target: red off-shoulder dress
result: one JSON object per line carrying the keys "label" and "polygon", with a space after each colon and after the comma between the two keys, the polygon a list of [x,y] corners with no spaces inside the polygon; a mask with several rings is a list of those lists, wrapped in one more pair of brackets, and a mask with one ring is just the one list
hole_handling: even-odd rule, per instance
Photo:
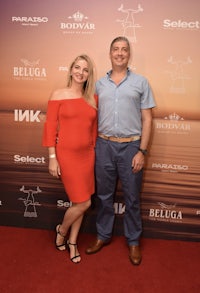
{"label": "red off-shoulder dress", "polygon": [[84,98],[77,98],[73,99],[51,100],[48,103],[46,121],[44,125],[43,139],[42,146],[50,147],[54,146],[56,149],[56,156],[61,169],[61,178],[66,192],[70,200],[75,203],[83,202],[89,199],[94,192],[95,185],[94,172],[94,165],[95,155],[94,150],[97,133],[97,111],[84,100]]}

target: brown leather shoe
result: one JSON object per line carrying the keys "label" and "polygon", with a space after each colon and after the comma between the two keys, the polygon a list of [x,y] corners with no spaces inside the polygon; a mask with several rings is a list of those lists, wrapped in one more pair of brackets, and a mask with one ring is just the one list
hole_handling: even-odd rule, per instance
{"label": "brown leather shoe", "polygon": [[96,253],[100,251],[104,245],[107,245],[111,242],[106,241],[106,242],[101,240],[97,238],[95,242],[89,247],[86,249],[85,253],[88,254],[92,254]]}
{"label": "brown leather shoe", "polygon": [[141,263],[142,257],[141,253],[140,248],[137,244],[137,246],[132,245],[130,246],[129,247],[129,258],[132,264],[135,265],[139,265]]}

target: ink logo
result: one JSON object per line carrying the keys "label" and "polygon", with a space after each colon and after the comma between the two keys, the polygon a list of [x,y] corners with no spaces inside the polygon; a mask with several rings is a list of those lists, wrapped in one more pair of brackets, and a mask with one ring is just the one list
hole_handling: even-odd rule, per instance
{"label": "ink logo", "polygon": [[79,11],[78,11],[71,16],[68,16],[69,21],[60,23],[60,28],[64,34],[92,34],[95,30],[95,24],[88,21],[88,17]]}
{"label": "ink logo", "polygon": [[23,164],[43,164],[47,163],[45,162],[45,158],[43,157],[35,157],[27,155],[28,156],[22,156],[18,154],[17,154],[13,156],[14,160],[14,163]]}
{"label": "ink logo", "polygon": [[200,27],[200,22],[196,20],[192,21],[185,21],[180,19],[178,20],[174,20],[167,19],[163,20],[163,27],[164,29],[177,30],[198,30]]}
{"label": "ink logo", "polygon": [[139,13],[144,11],[143,10],[143,9],[139,3],[138,6],[136,9],[130,8],[124,8],[124,7],[123,3],[117,10],[126,15],[124,17],[122,20],[117,20],[117,22],[120,22],[123,30],[123,36],[127,37],[128,38],[130,42],[137,43],[136,30],[137,29],[141,27],[141,25],[135,22],[135,18],[134,15]]}
{"label": "ink logo", "polygon": [[35,17],[37,16],[33,17],[27,16],[22,17],[16,16],[12,16],[12,22],[14,23],[18,23],[22,25],[23,26],[37,26],[42,23],[46,23],[48,22],[48,18],[46,17]]}
{"label": "ink logo", "polygon": [[116,202],[114,204],[114,211],[116,215],[121,215],[125,213],[125,204],[124,203]]}
{"label": "ink logo", "polygon": [[21,66],[17,66],[13,67],[13,78],[16,80],[38,80],[45,81],[47,77],[46,68],[39,65],[40,61],[41,60],[31,61],[30,61],[26,59],[20,59],[20,60],[22,64]]}
{"label": "ink logo", "polygon": [[181,223],[183,219],[182,211],[177,209],[176,206],[176,204],[170,205],[165,204],[161,202],[159,202],[157,203],[159,207],[157,208],[151,208],[149,211],[149,219],[154,221],[167,222]]}
{"label": "ink logo", "polygon": [[187,134],[190,132],[191,128],[191,127],[190,123],[188,123],[184,122],[184,118],[174,112],[174,113],[169,114],[169,115],[164,117],[164,121],[160,120],[159,122],[159,120],[155,122],[155,126],[158,133],[168,133],[183,134]]}
{"label": "ink logo", "polygon": [[40,117],[40,115],[41,111],[39,110],[33,111],[35,110],[29,110],[15,109],[14,112],[14,121],[17,122],[24,122],[22,121],[31,122],[29,123],[37,122],[37,123],[41,122]]}
{"label": "ink logo", "polygon": [[166,73],[169,75],[171,83],[169,90],[170,93],[179,94],[185,94],[186,92],[185,84],[185,80],[189,80],[190,78],[184,71],[185,67],[193,62],[189,56],[184,60],[175,60],[171,55],[168,60],[168,62],[171,66],[172,68],[171,70],[167,70]]}
{"label": "ink logo", "polygon": [[25,208],[24,213],[24,217],[32,218],[36,218],[37,216],[36,206],[40,206],[42,205],[35,201],[35,195],[36,195],[41,192],[42,192],[38,185],[36,190],[29,189],[25,189],[25,188],[23,185],[20,189],[20,191],[27,197],[20,197],[19,200],[23,201]]}

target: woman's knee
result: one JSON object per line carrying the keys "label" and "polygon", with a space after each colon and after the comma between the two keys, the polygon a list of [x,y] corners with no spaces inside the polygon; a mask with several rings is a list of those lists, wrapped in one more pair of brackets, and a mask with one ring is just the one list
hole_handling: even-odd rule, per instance
{"label": "woman's knee", "polygon": [[81,203],[72,204],[75,206],[76,206],[84,212],[85,211],[91,206],[91,199],[88,200]]}
{"label": "woman's knee", "polygon": [[87,200],[84,204],[85,208],[86,211],[91,205],[91,199]]}

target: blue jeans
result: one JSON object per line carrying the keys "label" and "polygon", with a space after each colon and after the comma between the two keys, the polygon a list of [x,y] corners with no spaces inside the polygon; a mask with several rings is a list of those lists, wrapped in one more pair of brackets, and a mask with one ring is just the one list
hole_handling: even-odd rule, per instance
{"label": "blue jeans", "polygon": [[138,151],[140,140],[126,143],[113,142],[98,137],[96,147],[96,163],[95,167],[97,186],[97,195],[99,199],[99,208],[97,214],[97,220],[96,225],[98,238],[104,241],[106,241],[110,239],[112,235],[114,221],[115,217],[114,208],[114,198],[117,180],[118,177],[121,181],[125,205],[125,212],[123,220],[124,228],[124,232],[128,245],[137,245],[142,232],[142,224],[140,210],[140,194],[142,182],[142,178],[143,170],[135,174],[132,171],[132,158]]}

